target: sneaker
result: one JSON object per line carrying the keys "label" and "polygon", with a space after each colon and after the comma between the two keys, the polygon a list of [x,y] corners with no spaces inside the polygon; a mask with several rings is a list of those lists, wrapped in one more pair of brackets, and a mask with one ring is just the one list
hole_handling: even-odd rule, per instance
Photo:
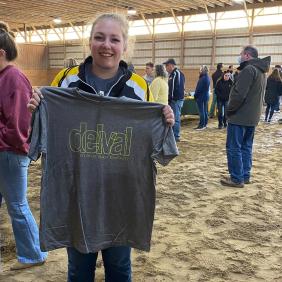
{"label": "sneaker", "polygon": [[245,179],[244,182],[244,184],[251,184],[252,182],[251,183],[250,179]]}
{"label": "sneaker", "polygon": [[242,188],[244,187],[244,183],[237,183],[233,181],[230,177],[226,177],[225,179],[225,177],[221,179],[220,182],[223,186],[233,187],[238,188]]}
{"label": "sneaker", "polygon": [[33,267],[36,266],[40,266],[44,264],[46,262],[44,261],[36,263],[22,263],[17,261],[17,262],[13,264],[10,268],[10,270],[20,270]]}
{"label": "sneaker", "polygon": [[200,131],[206,129],[206,127],[202,126],[204,127],[199,127],[194,130]]}

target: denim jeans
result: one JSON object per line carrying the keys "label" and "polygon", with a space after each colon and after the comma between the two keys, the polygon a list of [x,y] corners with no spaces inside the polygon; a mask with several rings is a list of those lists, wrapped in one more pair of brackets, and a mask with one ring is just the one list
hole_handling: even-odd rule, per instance
{"label": "denim jeans", "polygon": [[169,102],[169,104],[171,107],[174,113],[175,119],[175,123],[173,127],[173,131],[174,133],[175,139],[180,139],[181,121],[181,110],[183,106],[184,100],[173,100]]}
{"label": "denim jeans", "polygon": [[206,127],[208,123],[208,101],[206,100],[198,100],[198,99],[196,100],[199,113],[200,119],[199,123],[199,127]]}
{"label": "denim jeans", "polygon": [[277,105],[267,104],[267,105],[265,113],[265,121],[271,121],[272,117],[274,113],[275,107]]}
{"label": "denim jeans", "polygon": [[2,194],[0,192],[0,208],[2,204]]}
{"label": "denim jeans", "polygon": [[47,253],[41,252],[39,242],[39,234],[37,225],[29,207],[26,195],[27,191],[27,172],[30,161],[27,156],[5,151],[7,152],[0,152],[0,192],[4,197],[9,215],[11,219],[14,236],[15,238],[18,261],[22,263],[35,263],[44,261],[47,257]]}
{"label": "denim jeans", "polygon": [[210,117],[214,117],[215,113],[216,106],[217,102],[217,96],[215,92],[215,88],[213,91],[213,96],[211,105],[210,109],[209,114]]}
{"label": "denim jeans", "polygon": [[226,121],[226,116],[227,102],[229,101],[223,101],[218,99],[217,101],[218,115],[218,122],[219,126],[224,126],[222,125],[226,126],[227,122]]}
{"label": "denim jeans", "polygon": [[250,179],[250,173],[252,166],[252,151],[253,143],[255,128],[254,126],[244,126],[232,124],[229,123],[227,129],[227,136],[226,147],[227,153],[228,169],[232,180],[237,183],[242,183],[245,181]]}
{"label": "denim jeans", "polygon": [[[101,251],[105,270],[105,282],[131,282],[131,259],[130,261],[131,247],[121,246],[119,247],[112,247]],[[73,248],[67,248],[68,258],[68,282],[93,282],[95,278],[96,261],[98,256],[98,252],[85,254],[81,253]]]}

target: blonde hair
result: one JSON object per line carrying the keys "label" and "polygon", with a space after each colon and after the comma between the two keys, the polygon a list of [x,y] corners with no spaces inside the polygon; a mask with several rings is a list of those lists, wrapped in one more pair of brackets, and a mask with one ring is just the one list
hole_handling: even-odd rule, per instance
{"label": "blonde hair", "polygon": [[127,20],[126,17],[120,14],[112,13],[106,13],[98,16],[94,21],[92,25],[90,36],[90,40],[91,40],[94,30],[95,27],[98,22],[102,20],[110,20],[115,21],[120,24],[119,25],[121,29],[123,38],[125,43],[125,47],[127,47],[128,41],[128,37],[129,25]]}
{"label": "blonde hair", "polygon": [[0,49],[3,49],[6,53],[6,58],[8,61],[12,61],[17,58],[18,54],[17,46],[15,42],[15,37],[14,33],[10,31],[8,24],[4,23],[5,22],[0,21]]}

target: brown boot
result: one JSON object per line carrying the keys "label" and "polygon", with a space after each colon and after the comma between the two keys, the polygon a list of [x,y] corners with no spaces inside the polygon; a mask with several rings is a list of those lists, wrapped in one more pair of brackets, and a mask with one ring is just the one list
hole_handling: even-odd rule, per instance
{"label": "brown boot", "polygon": [[10,270],[20,270],[33,267],[35,266],[39,266],[44,264],[45,262],[46,261],[35,263],[22,263],[17,261],[17,262],[13,264],[10,268]]}
{"label": "brown boot", "polygon": [[220,181],[223,186],[233,187],[238,188],[242,188],[244,187],[244,183],[237,183],[233,181],[230,177],[225,177],[220,180]]}

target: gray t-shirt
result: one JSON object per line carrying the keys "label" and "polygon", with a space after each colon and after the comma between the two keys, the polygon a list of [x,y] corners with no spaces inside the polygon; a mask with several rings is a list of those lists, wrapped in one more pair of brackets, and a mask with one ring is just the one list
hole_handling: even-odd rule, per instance
{"label": "gray t-shirt", "polygon": [[34,160],[38,159],[42,152],[42,173],[40,237],[41,248],[45,251],[65,247],[73,247],[83,253],[96,252],[100,250],[114,246],[128,246],[149,252],[155,205],[155,186],[156,168],[154,159],[163,165],[167,165],[171,159],[178,155],[178,151],[171,128],[166,126],[162,116],[162,109],[163,105],[138,101],[126,98],[119,98],[103,97],[87,93],[75,88],[59,88],[47,87],[41,89],[44,96],[34,118],[29,156]]}
{"label": "gray t-shirt", "polygon": [[86,64],[85,74],[86,80],[87,83],[93,87],[96,91],[98,95],[107,96],[114,84],[122,77],[123,73],[121,69],[118,69],[117,73],[114,77],[107,79],[103,79],[93,74],[91,68],[92,68],[92,64]]}

